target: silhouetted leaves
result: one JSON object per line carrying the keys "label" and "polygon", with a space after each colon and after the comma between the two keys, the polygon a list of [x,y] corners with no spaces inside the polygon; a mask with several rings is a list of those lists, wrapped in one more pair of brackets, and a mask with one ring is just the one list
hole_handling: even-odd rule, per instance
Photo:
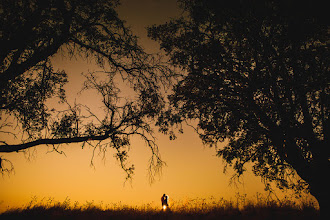
{"label": "silhouetted leaves", "polygon": [[330,92],[329,73],[329,23],[328,14],[321,3],[303,3],[299,1],[222,1],[180,0],[181,5],[185,12],[182,18],[171,20],[165,24],[149,27],[149,36],[158,41],[171,59],[172,64],[182,68],[187,73],[174,88],[174,94],[169,97],[172,104],[171,111],[164,112],[159,123],[163,132],[167,132],[169,126],[187,119],[197,119],[198,123],[197,130],[204,143],[214,145],[218,142],[228,141],[227,146],[218,149],[218,154],[241,175],[245,170],[244,165],[248,162],[254,162],[253,170],[256,175],[260,176],[266,181],[275,181],[280,188],[292,188],[301,190],[307,184],[295,177],[299,176],[308,183],[312,193],[324,205],[329,192],[326,174],[330,171],[329,156],[329,96]]}
{"label": "silhouetted leaves", "polygon": [[[132,166],[126,167],[127,159],[131,136],[140,136],[151,150],[152,154],[150,169],[158,170],[162,165],[149,120],[157,115],[164,105],[159,87],[167,84],[170,71],[162,61],[161,57],[149,55],[137,44],[137,39],[118,16],[116,10],[119,1],[115,0],[14,0],[5,0],[0,2],[0,104],[0,132],[18,139],[11,141],[6,136],[0,145],[0,152],[11,152],[20,151],[43,144],[52,145],[54,150],[58,152],[58,145],[65,143],[82,143],[102,152],[109,148],[114,148],[121,165],[130,178],[133,170]],[[103,73],[85,72],[86,81],[83,90],[95,90],[100,96],[104,112],[98,115],[90,110],[90,107],[78,103],[70,104],[66,99],[66,95],[63,87],[67,81],[67,73],[60,70],[54,71],[50,57],[59,52],[69,58],[81,57],[96,63]],[[134,95],[132,99],[121,98],[120,91],[115,80],[121,79],[131,88]],[[57,96],[66,109],[46,106],[46,100]]]}

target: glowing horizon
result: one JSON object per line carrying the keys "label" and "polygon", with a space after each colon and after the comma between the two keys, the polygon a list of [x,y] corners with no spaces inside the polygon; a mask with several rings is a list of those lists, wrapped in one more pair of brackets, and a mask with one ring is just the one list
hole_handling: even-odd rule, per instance
{"label": "glowing horizon", "polygon": [[[202,142],[192,128],[184,125],[184,134],[179,135],[177,140],[170,141],[169,137],[156,132],[157,141],[162,159],[166,162],[167,166],[163,167],[163,171],[153,184],[149,184],[147,168],[150,152],[141,139],[135,137],[132,141],[129,161],[135,165],[135,174],[132,180],[125,183],[125,173],[119,166],[113,155],[113,150],[108,150],[104,161],[101,154],[94,159],[94,167],[89,166],[92,155],[92,149],[87,147],[82,150],[80,144],[62,145],[60,149],[64,151],[65,156],[54,152],[50,153],[46,146],[38,146],[24,153],[15,153],[5,154],[6,159],[12,161],[15,167],[15,173],[10,176],[4,176],[0,181],[0,213],[8,208],[26,205],[35,196],[40,199],[47,198],[53,198],[58,201],[64,201],[67,197],[72,201],[78,201],[81,205],[87,201],[94,201],[98,203],[121,203],[131,205],[138,205],[150,203],[161,207],[160,199],[164,192],[170,196],[170,202],[192,198],[205,198],[210,197],[230,199],[235,199],[235,193],[247,194],[252,197],[258,192],[263,193],[264,186],[259,178],[248,172],[241,180],[244,184],[228,186],[233,173],[230,168],[227,174],[223,173],[224,164],[220,158],[216,157],[216,149],[203,146]],[[181,12],[177,9],[175,0],[165,1],[145,0],[141,1],[131,0],[123,0],[122,5],[119,9],[119,14],[139,37],[144,48],[149,52],[156,52],[160,46],[146,38],[146,31],[143,27],[156,23],[166,22],[170,17],[179,16]],[[52,58],[55,62],[55,68],[65,69],[69,76],[69,82],[66,88],[69,94],[68,100],[73,102],[75,95],[82,87],[83,78],[80,74],[94,66],[83,60],[66,60],[59,54]],[[97,109],[97,101],[92,93],[84,93],[77,99],[84,99]]]}

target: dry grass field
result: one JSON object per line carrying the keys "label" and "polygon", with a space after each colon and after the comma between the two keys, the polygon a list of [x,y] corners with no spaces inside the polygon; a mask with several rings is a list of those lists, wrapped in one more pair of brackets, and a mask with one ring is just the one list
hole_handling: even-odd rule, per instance
{"label": "dry grass field", "polygon": [[10,209],[0,215],[0,219],[6,220],[11,219],[81,219],[85,220],[90,219],[218,219],[231,220],[240,219],[244,220],[281,219],[279,220],[289,219],[293,220],[298,219],[318,219],[318,210],[312,202],[306,201],[298,204],[288,199],[280,200],[282,201],[274,200],[258,199],[258,201],[248,201],[243,197],[237,197],[237,201],[229,201],[222,199],[193,199],[184,201],[172,202],[170,210],[164,211],[151,205],[137,206],[136,207],[117,204],[107,205],[100,204],[98,205],[93,202],[87,202],[81,206],[77,202],[72,204],[68,198],[62,202],[57,202],[50,199],[46,199],[39,201],[33,200],[23,208]]}

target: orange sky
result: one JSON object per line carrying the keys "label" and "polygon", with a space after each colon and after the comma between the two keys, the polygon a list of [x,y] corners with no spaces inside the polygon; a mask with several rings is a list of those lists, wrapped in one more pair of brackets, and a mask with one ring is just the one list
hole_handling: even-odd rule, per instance
{"label": "orange sky", "polygon": [[[65,152],[66,156],[55,153],[49,153],[49,148],[42,146],[29,150],[28,153],[14,153],[3,155],[7,159],[11,160],[15,167],[15,175],[0,177],[0,212],[8,207],[20,206],[30,201],[32,196],[36,196],[40,199],[51,197],[61,202],[67,197],[82,204],[94,200],[97,204],[103,200],[103,204],[119,202],[130,205],[151,203],[156,204],[160,203],[160,198],[163,193],[167,193],[172,200],[182,200],[195,197],[206,198],[212,196],[218,198],[223,197],[227,199],[234,198],[236,192],[245,193],[253,197],[256,192],[262,192],[264,187],[259,178],[255,177],[250,173],[246,174],[238,187],[229,186],[229,181],[232,174],[230,170],[227,174],[223,174],[223,164],[221,159],[215,156],[216,152],[214,148],[210,148],[203,146],[200,140],[190,127],[185,127],[185,133],[179,136],[177,140],[171,142],[168,137],[161,134],[156,134],[157,140],[162,158],[167,164],[163,169],[162,175],[150,186],[147,176],[147,165],[150,155],[150,151],[138,137],[132,141],[129,161],[135,164],[135,174],[132,181],[125,184],[125,174],[120,168],[117,161],[113,156],[113,151],[108,152],[104,161],[101,155],[94,160],[95,168],[90,167],[91,149],[82,150],[79,144],[64,145],[60,148]],[[141,44],[150,52],[155,52],[159,49],[158,44],[147,39],[144,27],[156,23],[160,24],[172,17],[178,16],[181,12],[177,9],[175,0],[123,0],[119,11],[120,15],[140,38]],[[83,93],[79,96],[75,95],[81,88],[83,80],[80,74],[96,67],[91,63],[81,60],[68,60],[57,54],[53,59],[55,68],[64,69],[69,74],[68,95],[69,101],[73,101],[75,96],[79,100],[87,100],[87,104],[97,106],[97,99],[93,93]],[[0,139],[6,138],[2,135]]]}

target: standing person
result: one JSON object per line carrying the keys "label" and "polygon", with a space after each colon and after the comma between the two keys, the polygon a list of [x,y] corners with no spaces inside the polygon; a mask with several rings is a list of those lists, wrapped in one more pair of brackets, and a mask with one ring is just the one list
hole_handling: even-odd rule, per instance
{"label": "standing person", "polygon": [[169,196],[165,194],[163,194],[162,198],[161,196],[162,207],[165,212],[166,208],[167,210],[169,205],[168,204]]}

